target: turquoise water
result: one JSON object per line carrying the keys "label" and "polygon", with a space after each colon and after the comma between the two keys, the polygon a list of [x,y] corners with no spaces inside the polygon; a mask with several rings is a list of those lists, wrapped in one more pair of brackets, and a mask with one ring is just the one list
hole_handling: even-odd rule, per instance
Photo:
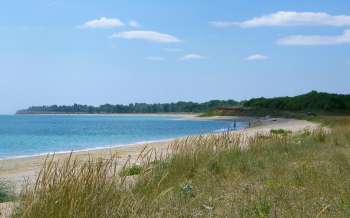
{"label": "turquoise water", "polygon": [[[184,136],[209,133],[227,129],[232,127],[232,121],[226,121],[192,120],[180,119],[174,116],[158,116],[124,115],[120,116],[78,115],[19,115],[13,116],[2,115],[0,118],[0,159],[13,158],[58,152],[68,152],[72,151],[99,148],[151,141],[162,140]],[[244,122],[237,122],[237,128],[243,128],[248,125]]]}

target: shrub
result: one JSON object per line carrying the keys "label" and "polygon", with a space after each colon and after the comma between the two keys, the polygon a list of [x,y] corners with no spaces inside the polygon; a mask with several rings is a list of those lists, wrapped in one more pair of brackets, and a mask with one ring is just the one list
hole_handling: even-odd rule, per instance
{"label": "shrub", "polygon": [[124,176],[132,176],[140,174],[140,173],[142,169],[143,168],[139,165],[135,165],[137,164],[133,165],[130,167],[126,167],[126,168],[122,170],[121,175]]}
{"label": "shrub", "polygon": [[271,129],[270,132],[271,134],[282,135],[286,135],[291,133],[291,131],[283,129]]}

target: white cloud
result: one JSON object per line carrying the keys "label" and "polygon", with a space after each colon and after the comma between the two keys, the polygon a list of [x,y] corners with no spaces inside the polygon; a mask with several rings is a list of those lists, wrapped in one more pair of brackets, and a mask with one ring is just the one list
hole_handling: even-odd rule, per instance
{"label": "white cloud", "polygon": [[246,58],[246,60],[251,61],[259,61],[268,59],[268,57],[264,55],[260,54],[253,54],[249,56]]}
{"label": "white cloud", "polygon": [[162,61],[166,60],[162,57],[154,56],[148,56],[150,57],[146,57],[145,59],[151,61]]}
{"label": "white cloud", "polygon": [[84,24],[79,27],[82,28],[113,28],[120,27],[125,25],[122,21],[116,18],[111,18],[101,17],[101,18],[85,22]]}
{"label": "white cloud", "polygon": [[157,32],[153,31],[125,31],[127,32],[122,32],[116,33],[111,36],[111,38],[115,38],[132,39],[138,39],[145,40],[162,43],[172,43],[181,42],[181,40],[180,40],[174,36],[167,34]]}
{"label": "white cloud", "polygon": [[207,58],[203,56],[198,54],[187,54],[180,58],[180,60],[186,61],[187,60],[201,60]]}
{"label": "white cloud", "polygon": [[275,13],[274,13],[255,18],[241,22],[223,21],[218,21],[208,22],[212,25],[216,27],[224,27],[239,26],[245,28],[249,28],[263,26],[350,26],[350,15],[340,15],[334,16],[324,12],[306,12],[284,11],[280,11]]}
{"label": "white cloud", "polygon": [[137,21],[131,20],[130,22],[129,20],[129,24],[128,22],[129,27],[135,28],[139,28],[140,26],[140,25]]}
{"label": "white cloud", "polygon": [[303,46],[312,45],[330,45],[343,44],[350,43],[350,29],[347,30],[346,29],[342,35],[329,36],[311,35],[300,35],[288,36],[280,39],[276,42],[281,45],[305,45]]}

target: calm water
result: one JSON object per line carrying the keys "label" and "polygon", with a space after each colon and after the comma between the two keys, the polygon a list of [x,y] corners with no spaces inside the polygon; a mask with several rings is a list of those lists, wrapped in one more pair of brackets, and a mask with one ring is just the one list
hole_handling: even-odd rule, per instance
{"label": "calm water", "polygon": [[[232,122],[226,121],[218,121],[186,120],[177,118],[173,116],[137,116],[133,115],[127,116],[114,116],[70,115],[51,115],[37,116],[33,115],[9,116],[0,116],[0,159],[10,158],[43,154],[51,152],[65,152],[75,150],[79,150],[99,148],[134,143],[138,143],[148,141],[161,140],[183,136],[201,134],[213,132],[225,129],[232,127]],[[244,128],[247,124],[243,122],[237,122],[237,128]]]}

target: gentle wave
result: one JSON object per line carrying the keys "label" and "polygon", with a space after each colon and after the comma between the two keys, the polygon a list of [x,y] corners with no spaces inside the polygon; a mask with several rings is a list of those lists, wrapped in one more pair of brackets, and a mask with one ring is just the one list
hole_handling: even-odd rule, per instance
{"label": "gentle wave", "polygon": [[222,128],[224,129],[219,129],[214,131],[215,133],[219,133],[231,131],[230,128]]}
{"label": "gentle wave", "polygon": [[69,150],[53,152],[47,152],[34,154],[28,155],[22,155],[12,156],[1,158],[0,159],[1,160],[5,160],[22,159],[34,157],[38,157],[50,155],[63,154],[75,153],[92,151],[96,151],[101,150],[118,148],[131,146],[134,145],[145,145],[153,143],[164,142],[173,141],[171,140],[175,140],[178,138],[167,138],[169,139],[156,140],[142,141],[133,143],[123,144],[110,145],[94,147],[90,148],[74,150]]}

